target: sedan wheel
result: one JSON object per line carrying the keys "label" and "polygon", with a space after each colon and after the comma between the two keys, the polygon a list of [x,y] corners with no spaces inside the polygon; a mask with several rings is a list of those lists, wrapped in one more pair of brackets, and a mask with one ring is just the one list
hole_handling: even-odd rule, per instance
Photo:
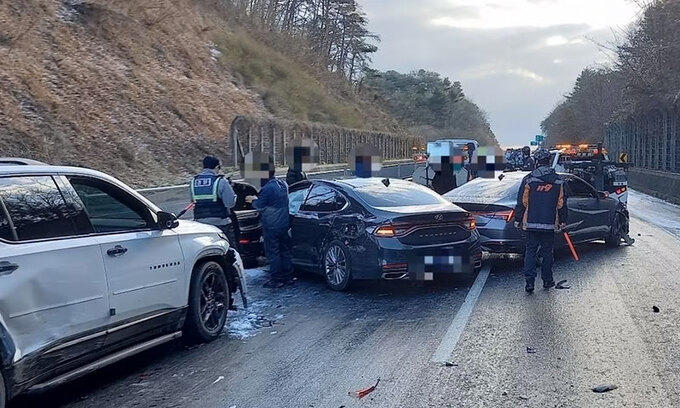
{"label": "sedan wheel", "polygon": [[619,246],[623,237],[625,233],[626,220],[623,215],[617,213],[614,217],[614,219],[611,226],[609,235],[605,238],[605,242],[607,246],[614,248]]}
{"label": "sedan wheel", "polygon": [[324,274],[328,285],[332,290],[342,291],[348,288],[351,277],[351,273],[350,266],[346,251],[341,243],[333,241],[326,248],[324,256]]}

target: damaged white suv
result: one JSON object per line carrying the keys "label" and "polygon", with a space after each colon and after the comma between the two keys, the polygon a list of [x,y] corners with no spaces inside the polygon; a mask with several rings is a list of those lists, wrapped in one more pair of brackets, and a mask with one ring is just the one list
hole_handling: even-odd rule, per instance
{"label": "damaged white suv", "polygon": [[245,305],[245,283],[241,258],[217,228],[188,221],[178,221],[174,215],[163,211],[130,188],[110,176],[88,169],[4,162],[0,159],[0,356],[2,364],[0,372],[0,407],[4,407],[5,401],[24,391],[44,389],[61,384],[114,362],[184,335],[195,341],[211,341],[219,335],[225,323],[228,309],[233,308],[233,296],[239,289]]}

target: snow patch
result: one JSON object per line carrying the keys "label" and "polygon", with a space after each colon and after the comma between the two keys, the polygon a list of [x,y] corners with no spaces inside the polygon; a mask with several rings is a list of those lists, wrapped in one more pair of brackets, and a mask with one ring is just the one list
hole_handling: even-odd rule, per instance
{"label": "snow patch", "polygon": [[644,194],[637,191],[629,190],[629,199],[628,205],[631,216],[638,218],[670,232],[675,235],[680,237],[680,206],[675,205],[655,197]]}
{"label": "snow patch", "polygon": [[217,47],[215,44],[208,44],[209,51],[213,60],[216,61],[218,61],[219,57],[223,54],[222,53]]}
{"label": "snow patch", "polygon": [[57,17],[61,20],[68,23],[72,23],[77,22],[80,16],[79,6],[82,6],[83,2],[82,0],[63,0],[60,5],[57,12]]}
{"label": "snow patch", "polygon": [[269,302],[261,300],[261,301],[252,302],[247,309],[242,308],[230,315],[228,320],[226,333],[231,336],[241,339],[245,339],[256,336],[262,328],[270,328],[274,326],[278,320],[282,319],[285,315],[278,314],[272,318],[265,315],[265,310],[270,306]]}

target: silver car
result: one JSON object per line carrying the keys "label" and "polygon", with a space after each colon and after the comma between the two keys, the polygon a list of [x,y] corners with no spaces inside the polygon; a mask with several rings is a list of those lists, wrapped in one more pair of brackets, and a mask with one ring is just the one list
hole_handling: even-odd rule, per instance
{"label": "silver car", "polygon": [[[509,253],[524,254],[523,232],[514,226],[514,211],[521,182],[528,172],[507,172],[496,178],[478,178],[444,195],[445,198],[475,215],[483,249],[492,253]],[[573,242],[578,243],[600,240],[604,240],[609,246],[618,246],[628,233],[629,225],[629,214],[625,204],[616,198],[610,197],[608,192],[599,192],[587,182],[571,174],[559,174],[565,182],[565,192],[567,196],[568,218],[567,230]],[[558,234],[556,246],[567,246],[566,242],[562,234]]]}

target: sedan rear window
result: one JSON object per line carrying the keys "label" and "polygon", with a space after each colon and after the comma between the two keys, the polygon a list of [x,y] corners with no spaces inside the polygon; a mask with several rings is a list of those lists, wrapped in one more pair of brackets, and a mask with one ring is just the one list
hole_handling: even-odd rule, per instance
{"label": "sedan rear window", "polygon": [[433,191],[427,188],[414,183],[398,180],[390,180],[389,186],[379,183],[373,183],[354,187],[354,190],[363,202],[374,208],[389,207],[415,206],[443,204],[450,203],[441,196]]}

